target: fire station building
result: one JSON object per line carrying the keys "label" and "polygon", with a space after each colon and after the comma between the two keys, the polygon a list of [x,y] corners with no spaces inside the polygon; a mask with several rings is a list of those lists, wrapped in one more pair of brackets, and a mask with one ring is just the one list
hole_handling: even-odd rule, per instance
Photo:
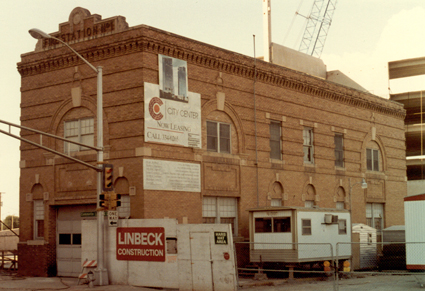
{"label": "fire station building", "polygon": [[[267,62],[144,25],[130,27],[123,16],[105,18],[77,6],[52,35],[67,43],[95,67],[103,66],[103,141],[104,161],[113,166],[113,185],[116,193],[121,194],[121,206],[117,208],[120,219],[143,218],[175,218],[180,223],[231,223],[235,240],[248,240],[248,209],[259,207],[290,206],[350,209],[353,223],[365,223],[378,229],[404,223],[403,199],[406,194],[406,172],[404,122],[405,112],[401,104],[370,94],[339,72],[327,72],[323,63],[274,44],[273,56],[276,61]],[[94,219],[97,207],[97,172],[91,168],[23,141],[21,147],[19,272],[24,275],[51,276],[76,276],[81,267],[81,219]],[[18,69],[21,76],[21,125],[80,143],[75,144],[25,129],[21,131],[21,137],[97,167],[97,151],[82,145],[95,146],[97,142],[97,77],[95,72],[66,46],[52,39],[39,39],[33,52],[22,54]],[[369,184],[366,190],[359,186],[363,178]],[[305,66],[306,70],[293,67],[291,63]]]}

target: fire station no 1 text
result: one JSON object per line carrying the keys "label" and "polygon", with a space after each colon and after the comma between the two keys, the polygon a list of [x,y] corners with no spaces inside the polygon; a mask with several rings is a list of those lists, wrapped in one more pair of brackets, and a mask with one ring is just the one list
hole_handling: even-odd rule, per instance
{"label": "fire station no 1 text", "polygon": [[157,245],[155,246],[163,245],[162,238],[161,238],[163,234],[161,233],[118,233],[118,244],[121,245]]}

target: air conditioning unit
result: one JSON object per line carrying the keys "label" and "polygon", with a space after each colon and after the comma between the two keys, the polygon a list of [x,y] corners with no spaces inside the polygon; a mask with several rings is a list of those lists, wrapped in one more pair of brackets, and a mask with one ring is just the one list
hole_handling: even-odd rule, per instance
{"label": "air conditioning unit", "polygon": [[332,215],[332,223],[336,223],[334,224],[338,223],[338,216],[336,215]]}
{"label": "air conditioning unit", "polygon": [[325,224],[332,224],[332,220],[333,216],[332,214],[325,214],[324,218],[325,222]]}

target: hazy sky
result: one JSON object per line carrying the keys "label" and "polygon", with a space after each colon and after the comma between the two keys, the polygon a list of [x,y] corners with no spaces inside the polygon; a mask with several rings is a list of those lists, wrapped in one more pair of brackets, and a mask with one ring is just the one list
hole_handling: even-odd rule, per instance
{"label": "hazy sky", "polygon": [[[21,54],[33,51],[36,41],[28,33],[29,28],[38,28],[48,33],[58,32],[59,23],[66,22],[72,9],[79,6],[87,9],[93,14],[98,14],[105,18],[120,15],[126,17],[129,26],[144,24],[253,57],[253,35],[256,35],[256,56],[263,55],[262,37],[262,0],[122,0],[118,1],[104,0],[86,0],[82,1],[60,0],[16,0],[14,1],[1,1],[0,16],[3,22],[0,30],[1,44],[0,62],[2,66],[0,73],[1,94],[0,119],[19,124],[20,108],[20,76],[16,68]],[[425,56],[423,31],[425,24],[425,0],[338,0],[332,23],[321,58],[327,66],[328,70],[340,70],[372,93],[388,99],[388,83],[387,63],[391,61]],[[304,17],[294,15],[297,11],[303,15],[308,16],[314,0],[272,0],[272,41],[298,50],[306,21]],[[19,141],[0,133],[0,190],[3,202],[1,217],[19,214]],[[424,79],[420,77],[407,80],[395,80],[390,82],[392,93],[405,91],[422,90]],[[1,130],[9,130],[4,125],[0,125]]]}

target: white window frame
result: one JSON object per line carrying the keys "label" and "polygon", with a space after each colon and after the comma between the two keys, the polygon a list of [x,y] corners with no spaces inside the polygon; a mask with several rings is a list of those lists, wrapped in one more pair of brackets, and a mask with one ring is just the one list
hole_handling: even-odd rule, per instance
{"label": "white window frame", "polygon": [[[207,139],[207,150],[210,151],[221,153],[231,153],[232,146],[231,139],[232,134],[231,131],[231,125],[228,123],[213,121],[206,121]],[[228,136],[223,136],[222,133],[222,126],[228,126]],[[210,132],[208,124],[215,124],[216,126],[216,131],[214,132]],[[229,142],[228,143],[228,149],[222,149],[222,142],[224,142],[225,141]],[[213,149],[210,145],[211,145],[211,140],[215,141],[213,142],[215,146]]]}
{"label": "white window frame", "polygon": [[282,160],[282,137],[281,133],[282,129],[280,121],[276,121],[272,120],[271,119],[269,127],[270,133],[270,157],[271,159]]}
{"label": "white window frame", "polygon": [[[85,144],[89,146],[94,146],[94,117],[89,117],[87,118],[77,119],[64,121],[64,137],[73,141]],[[72,152],[77,152],[86,150],[90,149],[83,146],[78,145],[66,142],[64,142],[64,152],[68,154]],[[72,129],[69,127],[73,124],[75,125],[74,130],[71,134]],[[87,126],[83,126],[87,122],[90,124]],[[87,133],[82,131],[84,130],[88,129]]]}
{"label": "white window frame", "polygon": [[314,135],[313,128],[308,127],[304,127],[303,132],[303,150],[304,156],[303,154],[304,163],[309,163],[313,164],[314,162]]}
{"label": "white window frame", "polygon": [[380,153],[379,149],[366,148],[366,164],[367,170],[372,171],[380,171],[379,163],[380,161]]}
{"label": "white window frame", "polygon": [[[385,224],[384,223],[384,207],[385,207],[384,203],[366,203],[366,217],[367,225],[368,225],[376,229],[381,232],[383,229]],[[380,222],[380,226],[378,228],[376,224],[377,220],[378,221]]]}
{"label": "white window frame", "polygon": [[[344,143],[344,135],[340,133],[336,133],[334,137],[335,149],[335,166],[338,167],[344,167],[344,147],[343,149]],[[340,140],[340,144],[339,142]]]}
{"label": "white window frame", "polygon": [[33,214],[34,222],[34,239],[36,240],[40,240],[44,239],[44,228],[43,231],[43,236],[40,235],[38,231],[38,223],[42,221],[43,225],[43,229],[44,227],[44,217],[45,213],[44,206],[44,201],[42,200],[33,200],[33,204],[34,210]]}
{"label": "white window frame", "polygon": [[[233,235],[237,236],[238,232],[238,202],[237,198],[231,197],[204,196],[202,202],[202,214],[203,220],[211,220],[216,224],[221,224],[221,218],[225,219],[228,218],[234,218],[233,225]],[[211,223],[213,222],[203,222],[206,223]],[[224,215],[226,214],[232,214],[230,215]]]}
{"label": "white window frame", "polygon": [[[312,226],[311,219],[301,219],[301,225],[302,233],[303,237],[305,235],[312,235]],[[309,222],[309,225],[304,225],[304,221]]]}

